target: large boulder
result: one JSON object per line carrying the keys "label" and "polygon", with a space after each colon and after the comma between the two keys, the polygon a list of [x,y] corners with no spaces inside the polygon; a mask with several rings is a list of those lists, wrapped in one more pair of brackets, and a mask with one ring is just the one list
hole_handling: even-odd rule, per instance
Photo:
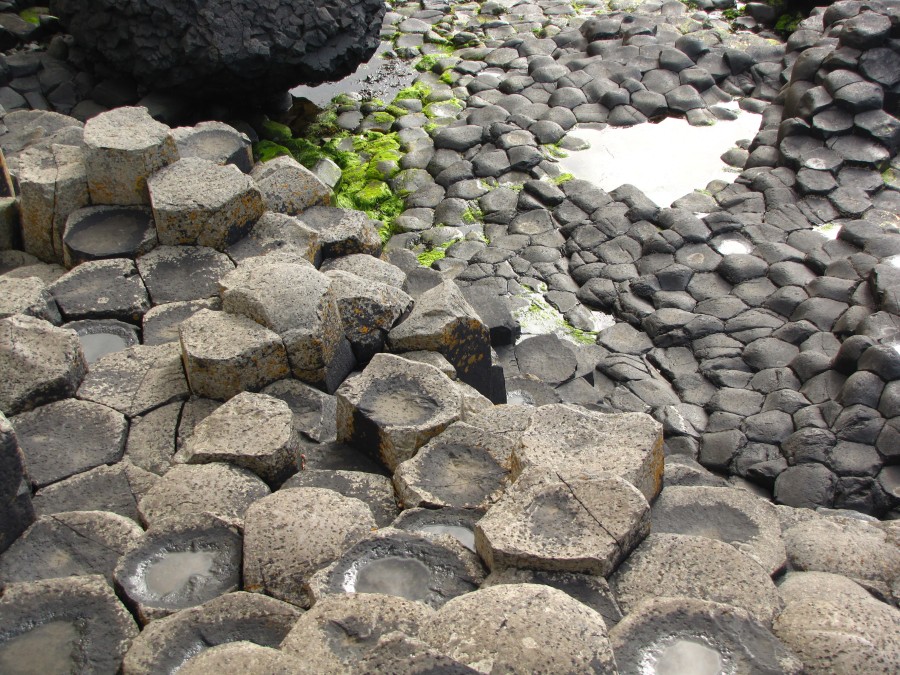
{"label": "large boulder", "polygon": [[226,96],[231,99],[246,94],[270,95],[299,84],[336,80],[353,71],[360,62],[368,59],[377,47],[385,4],[379,0],[198,0],[184,1],[134,0],[125,4],[114,0],[52,0],[50,8],[89,56],[133,77],[150,89],[173,89],[192,97]]}

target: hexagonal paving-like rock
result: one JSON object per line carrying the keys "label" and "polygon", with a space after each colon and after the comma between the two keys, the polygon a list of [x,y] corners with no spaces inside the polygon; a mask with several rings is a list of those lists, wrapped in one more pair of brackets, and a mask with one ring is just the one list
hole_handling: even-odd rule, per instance
{"label": "hexagonal paving-like rock", "polygon": [[268,210],[289,215],[299,215],[312,206],[329,206],[331,199],[331,189],[327,186],[314,174],[290,156],[280,156],[266,162],[258,163],[250,173],[262,193]]}
{"label": "hexagonal paving-like rock", "polygon": [[293,414],[285,402],[269,396],[247,392],[243,392],[234,397],[196,425],[191,436],[175,456],[176,461],[194,464],[217,462],[227,462],[250,470],[271,485],[278,485],[299,469],[298,439],[293,428]]}
{"label": "hexagonal paving-like rock", "polygon": [[150,300],[146,288],[132,260],[122,258],[104,260],[96,260],[84,263],[67,273],[49,287],[66,321],[88,319],[116,319],[128,322],[139,322],[142,316],[150,307]]}
{"label": "hexagonal paving-like rock", "polygon": [[253,258],[239,265],[237,269],[221,280],[224,311],[246,316],[282,336],[293,374],[299,379],[325,388],[329,393],[333,392],[354,366],[352,354],[343,332],[337,298],[330,279],[311,266],[279,262],[269,262],[264,258]]}
{"label": "hexagonal paving-like rock", "polygon": [[351,273],[336,270],[327,273],[336,297],[344,332],[352,347],[356,358],[361,363],[366,363],[377,353],[382,351],[388,333],[395,324],[413,305],[413,299],[399,288],[361,277]]}
{"label": "hexagonal paving-like rock", "polygon": [[693,487],[669,486],[662,491],[652,510],[653,531],[657,533],[685,534],[708,537],[731,544],[755,560],[773,576],[786,565],[786,553],[781,537],[781,528],[774,506],[768,501],[745,490],[737,489],[699,486]]}
{"label": "hexagonal paving-like rock", "polygon": [[305,225],[297,218],[284,214],[266,211],[247,236],[228,248],[229,257],[239,262],[251,257],[268,255],[277,252],[289,253],[315,264],[321,262],[321,246],[319,232]]}
{"label": "hexagonal paving-like rock", "polygon": [[809,673],[867,672],[887,675],[900,670],[900,613],[896,608],[875,599],[864,589],[845,577],[821,572],[788,572],[778,588],[786,606],[774,622],[773,632],[801,658]]}
{"label": "hexagonal paving-like rock", "polygon": [[0,320],[0,371],[4,374],[0,381],[0,410],[7,415],[13,415],[73,395],[84,377],[87,367],[78,337],[74,331],[55,327],[46,321],[28,316],[17,315]]}
{"label": "hexagonal paving-like rock", "polygon": [[332,564],[316,573],[307,585],[308,592],[316,604],[329,595],[347,593],[372,593],[396,596],[438,608],[451,598],[474,591],[484,579],[484,571],[478,557],[449,536],[424,536],[391,528],[383,528],[349,548]]}
{"label": "hexagonal paving-like rock", "polygon": [[92,203],[97,204],[149,204],[147,182],[152,174],[178,159],[178,151],[169,127],[152,119],[145,107],[123,107],[99,114],[85,124],[84,131],[86,172]]}
{"label": "hexagonal paving-like rock", "polygon": [[650,534],[609,580],[626,615],[643,600],[651,598],[683,596],[727,604],[745,609],[766,626],[771,625],[771,621],[781,608],[781,602],[770,576],[757,562],[728,544],[703,537],[668,534]]}
{"label": "hexagonal paving-like rock", "polygon": [[197,395],[225,401],[243,391],[256,391],[287,376],[290,371],[285,347],[279,335],[246,317],[203,309],[184,321],[179,328],[184,368],[191,391]]}
{"label": "hexagonal paving-like rock", "polygon": [[394,596],[363,593],[326,596],[299,619],[281,645],[282,651],[304,660],[311,671],[325,675],[352,672],[357,664],[378,642],[382,636],[397,631],[412,636],[416,635],[420,627],[433,617],[435,611],[426,605]]}
{"label": "hexagonal paving-like rock", "polygon": [[391,524],[400,512],[397,506],[394,488],[390,479],[382,475],[358,471],[305,469],[295,474],[282,485],[282,489],[307,487],[322,488],[334,491],[346,497],[357,499],[366,504],[370,509],[378,527],[384,527]]}
{"label": "hexagonal paving-like rock", "polygon": [[527,427],[521,437],[521,447],[514,452],[511,461],[512,474],[515,479],[527,468],[534,466],[551,468],[562,473],[608,471],[627,480],[640,490],[649,501],[653,500],[662,488],[663,462],[663,438],[661,425],[645,413],[602,414],[560,404],[552,404],[538,408],[531,413]]}
{"label": "hexagonal paving-like rock", "polygon": [[244,530],[244,589],[265,593],[307,608],[313,602],[306,587],[311,576],[320,568],[334,561],[345,551],[377,527],[369,508],[359,500],[343,496],[333,491],[319,488],[292,488],[280,490],[251,506],[247,511]]}
{"label": "hexagonal paving-like rock", "polygon": [[74,511],[40,517],[0,558],[0,587],[13,583],[65,577],[89,575],[102,575],[111,583],[113,570],[120,555],[143,534],[141,528],[132,520],[112,513],[97,511]]}
{"label": "hexagonal paving-like rock", "polygon": [[533,469],[523,474],[496,505],[477,523],[475,530],[476,549],[491,570],[513,567],[598,574],[607,577],[650,531],[649,505],[641,493],[626,481],[612,474],[595,474],[563,473],[545,469]]}
{"label": "hexagonal paving-like rock", "polygon": [[218,283],[221,277],[233,270],[235,266],[227,256],[208,247],[170,246],[161,246],[137,259],[136,264],[154,305],[173,302],[197,300],[212,297],[218,295]]}
{"label": "hexagonal paving-like rock", "polygon": [[59,309],[44,282],[36,277],[15,278],[0,276],[0,318],[5,318],[18,314],[22,314],[45,320],[56,325],[62,321]]}
{"label": "hexagonal paving-like rock", "polygon": [[75,331],[78,335],[86,360],[89,365],[93,363],[102,356],[140,344],[137,330],[134,325],[113,319],[101,320],[88,319],[81,321],[68,322],[65,327]]}
{"label": "hexagonal paving-like rock", "polygon": [[135,609],[139,621],[144,624],[182,609],[198,605],[220,595],[240,589],[242,537],[236,528],[206,513],[177,516],[157,522],[141,537],[135,539],[119,559],[114,572],[116,585]]}
{"label": "hexagonal paving-like rock", "polygon": [[75,399],[65,399],[17,416],[11,419],[24,455],[26,468],[32,486],[39,488],[100,465],[117,462],[122,456],[128,429],[128,422],[122,414],[104,405]]}
{"label": "hexagonal paving-like rock", "polygon": [[545,586],[530,584],[506,584],[483,589],[454,599],[439,609],[435,617],[422,627],[419,638],[453,658],[482,672],[522,673],[551,672],[606,673],[615,672],[615,661],[602,616],[561,591]]}
{"label": "hexagonal paving-like rock", "polygon": [[358,662],[356,672],[369,673],[387,672],[397,675],[427,675],[431,673],[440,673],[444,675],[476,675],[479,671],[468,667],[417,639],[410,637],[399,631],[394,631],[383,636],[374,647],[368,650],[364,658]]}
{"label": "hexagonal paving-like rock", "polygon": [[91,260],[111,258],[134,258],[150,251],[157,243],[156,229],[150,209],[145,207],[123,206],[92,206],[75,211],[67,218],[63,236],[64,262],[67,267],[72,267]]}
{"label": "hexagonal paving-like rock", "polygon": [[265,647],[246,641],[239,641],[214,646],[187,660],[177,672],[181,675],[211,675],[224,672],[238,672],[248,675],[296,675],[309,672],[306,667],[305,661],[288,655],[277,648]]}
{"label": "hexagonal paving-like rock", "polygon": [[203,309],[214,311],[221,311],[221,300],[217,297],[201,300],[167,303],[153,307],[142,317],[142,330],[143,344],[150,346],[156,346],[170,342],[178,342],[180,337],[179,330],[181,323]]}
{"label": "hexagonal paving-like rock", "polygon": [[461,396],[452,381],[434,367],[387,354],[377,354],[363,372],[347,379],[337,391],[337,421],[338,439],[376,454],[392,472],[404,461],[415,455],[419,448],[461,417]]}
{"label": "hexagonal paving-like rock", "polygon": [[271,493],[265,483],[251,472],[228,464],[214,463],[201,465],[181,465],[172,467],[144,496],[138,504],[142,522],[150,527],[162,520],[174,516],[207,512],[231,524],[241,524],[248,506]]}
{"label": "hexagonal paving-like rock", "polygon": [[148,182],[151,202],[160,243],[166,245],[192,245],[209,246],[221,251],[245,236],[266,210],[262,195],[251,178],[232,165],[223,166],[203,159],[189,157],[178,161],[153,176]]}
{"label": "hexagonal paving-like rock", "polygon": [[319,270],[323,272],[338,270],[351,273],[370,280],[401,288],[406,278],[406,273],[398,267],[372,255],[364,254],[352,254],[330,259],[324,262]]}
{"label": "hexagonal paving-like rock", "polygon": [[188,385],[181,360],[178,345],[171,343],[155,347],[137,346],[103,356],[91,365],[91,369],[78,390],[79,398],[106,405],[130,417],[136,416],[170,402],[189,397]]}
{"label": "hexagonal paving-like rock", "polygon": [[435,509],[419,508],[405,509],[390,526],[398,529],[431,536],[450,535],[471,552],[475,552],[474,528],[476,523],[484,514],[482,510],[453,508],[448,507]]}
{"label": "hexagonal paving-like rock", "polygon": [[297,380],[285,379],[273,383],[262,390],[262,393],[282,400],[288,405],[294,416],[294,429],[318,443],[325,443],[336,439],[335,417],[336,413],[336,398]]}
{"label": "hexagonal paving-like rock", "polygon": [[4,414],[0,411],[0,553],[6,550],[34,520],[34,510],[31,498],[31,492],[24,470],[24,457],[18,445],[17,437],[11,424]]}
{"label": "hexagonal paving-like rock", "polygon": [[288,633],[302,612],[300,608],[260,594],[237,591],[220,596],[199,606],[181,610],[171,615],[148,624],[134,641],[125,658],[122,669],[123,675],[151,675],[175,673],[189,659],[215,646],[238,641],[249,641],[265,647],[277,647]]}
{"label": "hexagonal paving-like rock", "polygon": [[438,351],[456,368],[459,379],[472,386],[486,396],[491,392],[490,381],[491,361],[489,332],[472,307],[468,304],[458,286],[453,281],[446,281],[420,295],[409,317],[390,331],[388,338],[389,349],[397,352],[421,350]]}
{"label": "hexagonal paving-like rock", "polygon": [[420,507],[437,508],[441,507],[484,508],[498,500],[507,481],[509,458],[515,446],[504,436],[480,429],[461,422],[456,422],[420,449],[416,456],[400,464],[394,474],[394,480],[401,502],[405,508]]}
{"label": "hexagonal paving-like rock", "polygon": [[77,672],[118,673],[124,655],[138,633],[138,628],[130,614],[117,598],[112,589],[101,576],[81,576],[15,584],[6,588],[0,602],[0,672],[19,673],[23,667],[45,673]]}
{"label": "hexagonal paving-like rock", "polygon": [[378,231],[377,223],[370,219],[364,212],[323,206],[315,206],[304,211],[299,217],[301,224],[319,233],[322,257],[327,259],[358,253],[380,256],[382,248],[382,243]]}
{"label": "hexagonal paving-like rock", "polygon": [[723,604],[684,597],[647,600],[638,604],[609,634],[620,672],[638,672],[651,667],[653,672],[685,672],[688,667],[704,672],[739,672],[767,674],[798,674],[804,672],[804,664],[779,640],[746,610]]}
{"label": "hexagonal paving-like rock", "polygon": [[249,173],[253,166],[252,145],[249,137],[228,124],[216,121],[203,121],[192,127],[179,127],[172,130],[180,158],[197,157],[220,164],[233,164],[245,173]]}

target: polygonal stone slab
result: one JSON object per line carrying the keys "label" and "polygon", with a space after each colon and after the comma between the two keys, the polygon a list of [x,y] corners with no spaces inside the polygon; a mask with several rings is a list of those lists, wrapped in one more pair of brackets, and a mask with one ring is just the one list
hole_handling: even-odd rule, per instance
{"label": "polygonal stone slab", "polygon": [[642,668],[653,668],[655,672],[682,672],[688,663],[711,672],[726,672],[730,668],[737,672],[798,674],[804,672],[804,664],[778,639],[746,610],[723,604],[685,597],[650,599],[638,604],[609,634],[620,672],[641,672]]}
{"label": "polygonal stone slab", "polygon": [[176,344],[167,344],[156,347],[137,346],[121,351],[107,354],[92,364],[91,369],[78,390],[78,398],[106,405],[130,417],[136,416],[170,402],[187,398],[189,392],[178,348]]}
{"label": "polygonal stone slab", "polygon": [[77,333],[87,363],[92,364],[102,356],[140,344],[137,329],[131,324],[116,320],[89,320],[68,322],[64,327],[73,330]]}
{"label": "polygonal stone slab", "polygon": [[227,462],[250,470],[271,485],[278,485],[299,469],[298,458],[298,440],[293,428],[293,415],[287,404],[280,400],[266,395],[244,392],[232,398],[196,426],[192,435],[175,456],[176,461],[194,464],[214,462]]}
{"label": "polygonal stone slab", "polygon": [[393,528],[417,533],[429,536],[438,536],[447,535],[452,537],[470,551],[475,552],[475,543],[474,530],[476,522],[483,516],[483,511],[472,509],[448,508],[435,509],[419,508],[405,509],[391,525]]}
{"label": "polygonal stone slab", "polygon": [[316,206],[303,212],[299,219],[303,225],[319,233],[322,257],[326,259],[355,254],[366,254],[377,256],[381,254],[382,244],[378,231],[377,223],[371,219],[363,212],[332,207]]}
{"label": "polygonal stone slab", "polygon": [[615,672],[615,661],[602,617],[596,612],[555,588],[530,584],[509,584],[485,588],[452,600],[438,610],[434,618],[423,626],[419,638],[455,659],[480,671],[488,666],[494,672],[515,673],[556,672],[587,672],[598,673]]}
{"label": "polygonal stone slab", "polygon": [[124,459],[130,464],[157,475],[162,475],[167,472],[174,462],[174,458],[179,421],[182,413],[183,403],[179,402],[168,404],[132,419],[125,451]]}
{"label": "polygonal stone slab", "polygon": [[485,508],[499,499],[508,477],[508,460],[515,446],[501,435],[473,427],[463,422],[456,422],[421,448],[414,457],[400,464],[394,474],[394,480],[403,508],[423,507],[432,508],[450,507],[467,508]]}
{"label": "polygonal stone slab", "polygon": [[352,254],[341,257],[329,259],[322,264],[320,271],[325,272],[337,270],[354,274],[363,278],[401,288],[406,278],[406,273],[400,268],[373,255],[359,254]]}
{"label": "polygonal stone slab", "polygon": [[385,528],[359,542],[344,552],[335,563],[315,574],[307,585],[310,597],[317,603],[328,595],[344,593],[374,593],[397,596],[437,608],[452,598],[475,590],[484,579],[484,570],[478,558],[450,537],[428,537],[389,528]]}
{"label": "polygonal stone slab", "polygon": [[85,162],[91,199],[94,204],[149,204],[147,187],[148,180],[154,173],[178,159],[178,151],[169,127],[152,119],[145,107],[122,107],[94,116],[84,126]]}
{"label": "polygonal stone slab", "polygon": [[786,606],[774,622],[773,632],[801,658],[809,673],[859,672],[862,663],[867,672],[888,674],[897,672],[900,667],[900,654],[897,637],[900,633],[900,613],[893,607],[874,598],[864,589],[843,576],[818,572],[788,572],[778,588]]}
{"label": "polygonal stone slab", "polygon": [[400,463],[415,455],[419,448],[459,418],[461,413],[460,395],[452,381],[434,367],[409,361],[393,355],[377,354],[363,372],[347,379],[337,391],[337,421],[338,439],[377,455],[390,470],[396,470]]}
{"label": "polygonal stone slab", "polygon": [[295,474],[282,485],[282,489],[307,487],[322,488],[334,491],[343,496],[360,500],[369,507],[378,527],[384,527],[392,523],[399,513],[393,485],[390,479],[382,475],[358,471],[305,469]]}
{"label": "polygonal stone slab", "polygon": [[142,521],[146,526],[151,526],[163,519],[173,516],[207,512],[231,524],[241,524],[248,506],[271,493],[263,481],[249,471],[226,464],[214,464],[173,466],[144,496],[138,505]]}
{"label": "polygonal stone slab", "polygon": [[181,610],[169,616],[148,624],[133,643],[124,660],[122,672],[127,675],[151,675],[176,672],[187,659],[215,646],[241,640],[267,647],[277,647],[303,612],[297,607],[260,594],[239,592],[222,595],[199,606]]}
{"label": "polygonal stone slab", "polygon": [[247,510],[244,528],[244,589],[264,593],[306,608],[313,603],[305,586],[314,572],[338,558],[342,553],[377,527],[368,507],[361,501],[322,488],[293,488],[281,490],[259,501]]}
{"label": "polygonal stone slab", "polygon": [[14,584],[6,588],[0,602],[0,625],[4,626],[0,638],[0,671],[17,672],[25,663],[27,668],[48,673],[73,672],[118,673],[123,657],[139,631],[134,620],[101,576],[82,576]]}
{"label": "polygonal stone slab", "polygon": [[128,422],[122,414],[104,405],[73,399],[65,399],[17,416],[12,419],[26,463],[26,469],[32,486],[39,488],[100,465],[113,463],[121,459],[128,430]]}
{"label": "polygonal stone slab", "polygon": [[112,513],[97,511],[74,511],[40,517],[0,558],[0,588],[13,583],[65,577],[89,575],[103,575],[111,584],[113,571],[119,558],[131,544],[143,535],[141,528],[132,520]]}
{"label": "polygonal stone slab", "polygon": [[314,174],[290,156],[280,156],[266,162],[258,164],[253,168],[251,175],[262,193],[267,209],[274,212],[295,216],[314,206],[329,206],[331,199],[331,189],[327,186]]}
{"label": "polygonal stone slab", "polygon": [[345,335],[349,340],[358,363],[366,363],[377,353],[382,351],[388,332],[402,316],[408,312],[413,305],[413,299],[399,288],[337,270],[326,274],[332,283]]}
{"label": "polygonal stone slab", "polygon": [[0,410],[7,415],[13,415],[53,401],[74,395],[86,372],[86,365],[80,342],[74,331],[58,328],[43,320],[26,316],[19,315],[0,320],[0,371],[4,374],[0,381]]}
{"label": "polygonal stone slab", "polygon": [[757,561],[770,575],[774,575],[786,565],[786,555],[784,545],[781,539],[781,527],[774,507],[771,503],[745,490],[702,486],[692,487],[670,486],[663,490],[652,511],[653,532],[661,533],[684,534],[707,537],[729,543]]}
{"label": "polygonal stone slab", "polygon": [[81,148],[68,145],[54,145],[48,148],[35,148],[27,151],[20,156],[20,166],[17,176],[20,194],[20,213],[22,228],[22,238],[25,250],[45,262],[63,263],[63,236],[66,220],[72,212],[89,205],[90,201],[83,157]]}
{"label": "polygonal stone slab", "polygon": [[153,307],[145,313],[142,319],[142,330],[143,344],[150,346],[156,346],[170,342],[178,342],[180,338],[179,332],[180,324],[201,310],[206,309],[217,311],[221,311],[221,302],[219,297],[185,302],[167,303]]}
{"label": "polygonal stone slab", "polygon": [[234,265],[226,255],[207,247],[161,246],[141,257],[135,262],[154,305],[166,303],[204,299],[218,295],[218,283],[220,278],[234,269]]}
{"label": "polygonal stone slab", "polygon": [[243,391],[256,391],[273,382],[286,377],[289,373],[287,354],[280,336],[246,317],[202,309],[180,325],[180,338],[184,367],[191,391],[197,395],[225,401]]}
{"label": "polygonal stone slab", "polygon": [[396,596],[359,593],[325,597],[299,619],[281,645],[282,651],[305,661],[310,671],[320,673],[345,673],[353,670],[360,659],[377,644],[382,636],[397,631],[410,636],[416,635],[420,627],[434,616],[434,610],[424,604],[407,600]]}
{"label": "polygonal stone slab", "polygon": [[290,408],[294,416],[294,429],[318,443],[323,443],[336,440],[336,398],[297,380],[286,379],[275,382],[263,389],[262,393],[284,401]]}
{"label": "polygonal stone slab", "polygon": [[319,232],[303,224],[298,218],[283,214],[266,211],[247,236],[229,247],[228,254],[234,260],[239,262],[252,257],[269,255],[273,253],[287,253],[317,265],[321,260],[321,246]]}
{"label": "polygonal stone slab", "polygon": [[189,514],[160,521],[132,543],[119,559],[114,572],[116,586],[134,609],[140,622],[145,624],[184,608],[196,606],[213,598],[240,588],[242,549],[242,538],[236,528],[208,514]]}
{"label": "polygonal stone slab", "polygon": [[246,235],[266,209],[260,192],[251,178],[232,165],[223,166],[198,158],[185,158],[178,161],[153,176],[148,182],[151,202],[160,243],[164,245],[191,245],[208,246],[222,251]]}
{"label": "polygonal stone slab", "polygon": [[56,325],[62,322],[59,310],[45,283],[40,279],[36,277],[17,278],[0,276],[0,318],[5,318],[18,314],[22,314],[45,320]]}
{"label": "polygonal stone slab", "polygon": [[18,445],[17,437],[8,419],[0,411],[0,553],[6,550],[34,520],[34,510],[31,498],[31,492],[24,470],[24,457]]}
{"label": "polygonal stone slab", "polygon": [[570,406],[554,404],[540,407],[533,411],[521,440],[522,447],[514,452],[511,461],[512,476],[516,479],[527,467],[540,466],[557,470],[562,473],[607,471],[618,475],[631,483],[641,491],[649,502],[661,491],[664,465],[662,426],[645,413],[601,414]]}
{"label": "polygonal stone slab", "polygon": [[131,464],[127,461],[121,461],[111,466],[102,465],[53,484],[37,491],[33,501],[36,512],[40,515],[46,515],[71,511],[105,511],[118,514],[138,522],[140,518],[137,508],[137,502],[155,483],[157,476]]}
{"label": "polygonal stone slab", "polygon": [[134,258],[150,251],[157,243],[156,229],[150,209],[145,207],[113,206],[92,206],[75,211],[67,218],[63,235],[64,257],[64,264],[70,268],[88,261],[111,258]]}
{"label": "polygonal stone slab", "polygon": [[385,634],[375,646],[370,649],[358,664],[358,671],[369,673],[388,672],[394,675],[427,675],[431,673],[440,673],[444,675],[476,675],[479,671],[468,667],[415,638],[410,637],[399,631]]}
{"label": "polygonal stone slab", "polygon": [[245,173],[249,173],[253,167],[252,148],[250,138],[229,125],[218,121],[203,121],[192,127],[179,127],[172,130],[180,158],[197,157],[220,164],[233,164]]}
{"label": "polygonal stone slab", "polygon": [[306,671],[304,661],[288,655],[276,648],[262,646],[246,641],[238,641],[212,647],[189,659],[178,669],[179,675],[209,675],[213,673],[238,672],[248,675],[295,675]]}
{"label": "polygonal stone slab", "polygon": [[598,574],[607,577],[648,534],[650,529],[649,506],[641,493],[626,481],[612,474],[590,475],[535,469],[523,474],[504,496],[476,525],[475,534],[476,549],[491,570],[513,567]]}
{"label": "polygonal stone slab", "polygon": [[265,258],[253,258],[243,263],[233,272],[222,279],[223,308],[227,312],[248,317],[281,336],[285,346],[293,375],[303,381],[321,386],[331,394],[355,364],[343,333],[336,295],[330,279],[311,266],[276,262],[269,263]]}
{"label": "polygonal stone slab", "polygon": [[766,626],[771,625],[771,621],[781,608],[781,602],[770,576],[758,563],[728,544],[703,537],[667,534],[650,534],[609,580],[626,615],[643,600],[656,597],[684,596],[728,604],[745,609]]}
{"label": "polygonal stone slab", "polygon": [[486,395],[490,394],[490,379],[491,361],[489,332],[454,282],[446,281],[419,296],[409,317],[389,332],[388,343],[391,351],[405,351],[424,350],[441,352],[456,369],[459,379]]}
{"label": "polygonal stone slab", "polygon": [[84,263],[67,273],[50,286],[50,291],[67,321],[86,319],[115,319],[128,322],[140,322],[142,315],[151,307],[146,289],[133,261],[122,258],[105,260],[96,260]]}

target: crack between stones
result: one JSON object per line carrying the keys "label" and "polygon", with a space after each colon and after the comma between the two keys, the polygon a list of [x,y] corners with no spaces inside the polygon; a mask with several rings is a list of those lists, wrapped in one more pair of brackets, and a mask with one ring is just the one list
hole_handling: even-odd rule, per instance
{"label": "crack between stones", "polygon": [[623,548],[621,543],[586,506],[580,499],[571,485],[557,472],[555,472],[558,478],[569,490],[572,496],[578,503],[607,535],[614,543],[620,556],[623,552]]}

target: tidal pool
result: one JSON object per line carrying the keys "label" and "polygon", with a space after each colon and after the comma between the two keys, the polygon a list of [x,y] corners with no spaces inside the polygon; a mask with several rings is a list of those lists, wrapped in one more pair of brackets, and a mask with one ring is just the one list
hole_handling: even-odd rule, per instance
{"label": "tidal pool", "polygon": [[437,534],[446,534],[452,536],[464,546],[471,551],[475,552],[475,545],[474,532],[470,529],[462,526],[437,524],[431,524],[422,526],[418,529],[422,531]]}
{"label": "tidal pool", "polygon": [[605,190],[610,191],[624,184],[634,184],[659,206],[667,207],[675,200],[717,179],[733,182],[738,172],[724,164],[719,157],[742,139],[752,139],[759,130],[761,115],[738,110],[736,103],[722,106],[737,110],[737,120],[721,120],[709,127],[692,127],[685,119],[667,118],[656,124],[646,123],[624,128],[611,126],[601,130],[576,127],[570,134],[589,143],[591,147],[586,150],[570,152],[568,156],[559,160],[561,171],[592,182]]}
{"label": "tidal pool", "polygon": [[81,334],[79,337],[87,363],[92,363],[102,356],[106,354],[122,350],[129,346],[128,342],[122,337],[118,335],[108,333]]}

